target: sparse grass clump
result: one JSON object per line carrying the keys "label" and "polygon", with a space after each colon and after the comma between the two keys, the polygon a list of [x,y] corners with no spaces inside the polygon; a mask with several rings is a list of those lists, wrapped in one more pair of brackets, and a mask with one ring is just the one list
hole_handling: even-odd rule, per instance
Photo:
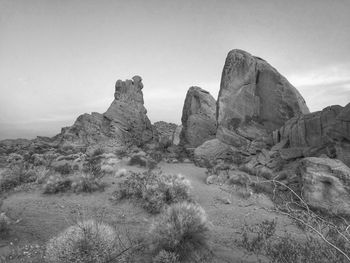
{"label": "sparse grass clump", "polygon": [[[167,209],[163,214],[161,214],[159,219],[152,224],[150,231],[150,236],[151,248],[154,254],[159,256],[163,255],[181,261],[185,259],[200,259],[208,250],[207,242],[208,238],[209,226],[205,211],[198,205],[193,203],[183,202],[182,203],[174,204]],[[169,255],[164,255],[166,251]]]}
{"label": "sparse grass clump", "polygon": [[109,225],[91,220],[80,222],[70,227],[65,230],[57,236],[49,240],[46,247],[46,258],[48,263],[64,263],[68,262],[73,263],[107,263],[114,257],[117,255],[119,249],[117,239],[117,235],[114,229]]}
{"label": "sparse grass clump", "polygon": [[119,199],[128,198],[134,198],[142,201],[142,205],[149,213],[159,213],[165,206],[182,201],[190,200],[190,182],[184,178],[184,176],[180,174],[163,174],[161,171],[157,172],[147,171],[149,172],[140,173],[130,172],[129,176],[121,183],[119,184],[119,188],[116,193]]}
{"label": "sparse grass clump", "polygon": [[73,191],[74,193],[85,192],[90,193],[99,190],[103,190],[105,186],[103,182],[101,182],[100,178],[97,178],[91,174],[81,173],[65,177],[57,173],[50,176],[47,180],[45,184],[43,185],[44,193],[49,194],[53,194],[61,192]]}

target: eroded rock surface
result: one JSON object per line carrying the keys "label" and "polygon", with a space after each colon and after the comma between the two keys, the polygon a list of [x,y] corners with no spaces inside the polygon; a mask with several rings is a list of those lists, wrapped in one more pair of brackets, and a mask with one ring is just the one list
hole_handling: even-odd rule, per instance
{"label": "eroded rock surface", "polygon": [[286,122],[286,124],[278,130],[274,132],[274,142],[277,143],[286,139],[287,143],[286,148],[298,149],[301,152],[299,157],[306,156],[318,156],[325,153],[328,157],[339,159],[349,166],[350,166],[350,104],[344,107],[337,105],[327,107],[321,111],[316,112],[295,117]]}
{"label": "eroded rock surface", "polygon": [[138,146],[145,144],[153,139],[153,132],[151,123],[146,114],[147,112],[144,106],[143,95],[142,90],[143,86],[141,77],[136,76],[129,80],[123,81],[119,80],[116,82],[115,89],[114,99],[107,111],[103,114],[98,113],[84,114],[78,117],[74,124],[70,127],[63,128],[61,133],[56,138],[60,147],[85,148],[94,147],[98,144],[101,148],[115,148],[124,145],[132,144]]}
{"label": "eroded rock surface", "polygon": [[180,144],[185,146],[187,148],[192,148],[196,147],[200,145],[204,142],[211,139],[215,138],[216,130],[216,102],[210,93],[198,87],[192,87],[188,90],[184,104],[182,115],[182,125],[183,127],[180,136]]}
{"label": "eroded rock surface", "polygon": [[179,126],[173,123],[169,123],[162,121],[158,121],[153,124],[154,130],[155,128],[154,135],[154,136],[158,142],[164,145],[169,145],[173,144],[173,140],[174,134],[176,130],[178,127]]}
{"label": "eroded rock surface", "polygon": [[233,50],[228,53],[223,70],[220,89],[217,104],[217,112],[218,134],[218,138],[231,133],[236,133],[234,141],[246,139],[251,140],[259,138],[261,133],[271,132],[276,129],[278,129],[289,119],[300,114],[309,113],[308,107],[299,92],[280,73],[265,61],[246,52],[241,50]]}
{"label": "eroded rock surface", "polygon": [[339,215],[350,215],[350,197],[349,193],[350,181],[350,168],[345,165],[340,161],[335,159],[325,158],[308,157],[303,159],[300,163],[299,169],[301,177],[301,186],[302,196],[307,203],[311,207],[319,209],[323,211]]}
{"label": "eroded rock surface", "polygon": [[235,156],[237,149],[229,145],[224,143],[217,139],[213,139],[205,142],[194,150],[194,161],[196,165],[204,167],[210,167],[214,165],[218,159],[225,161],[233,161],[233,156]]}

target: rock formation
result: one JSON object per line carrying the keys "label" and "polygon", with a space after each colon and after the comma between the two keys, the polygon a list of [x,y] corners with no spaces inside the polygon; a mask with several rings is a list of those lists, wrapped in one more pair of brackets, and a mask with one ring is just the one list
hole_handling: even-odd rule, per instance
{"label": "rock formation", "polygon": [[69,127],[63,128],[60,134],[56,136],[60,148],[68,148],[83,149],[94,147],[98,144],[100,147],[109,148],[113,148],[125,145],[132,144],[140,146],[152,140],[153,136],[153,132],[151,123],[146,114],[147,112],[144,106],[143,95],[142,90],[143,86],[141,77],[136,76],[129,80],[123,81],[119,80],[116,82],[115,89],[114,99],[107,111],[103,114],[98,113],[84,114],[78,117],[73,126]]}
{"label": "rock formation", "polygon": [[178,125],[173,134],[173,138],[172,139],[173,145],[179,145],[180,143],[180,137],[183,127],[182,125]]}
{"label": "rock formation", "polygon": [[309,206],[331,213],[343,215],[350,215],[350,197],[349,193],[350,181],[350,168],[345,165],[340,161],[334,159],[310,157],[302,160],[299,167],[299,171],[301,176],[301,188],[302,196]]}
{"label": "rock formation", "polygon": [[203,167],[209,167],[213,166],[218,159],[231,162],[233,161],[233,157],[235,154],[236,149],[233,147],[229,145],[224,143],[217,139],[213,139],[205,142],[194,150],[194,161],[196,165]]}
{"label": "rock formation", "polygon": [[142,91],[143,87],[142,80],[140,76],[135,76],[130,80],[123,81],[119,80],[116,82],[115,89],[114,100],[108,110],[104,113],[104,117],[111,121],[111,124],[121,132],[126,141],[131,142],[139,146],[144,144],[152,140],[153,134],[151,122],[146,115],[147,111],[144,105],[143,95]]}
{"label": "rock formation", "polygon": [[217,104],[217,120],[218,128],[217,137],[227,143],[237,146],[246,146],[248,142],[266,135],[274,130],[279,128],[289,119],[300,114],[309,113],[309,111],[304,100],[298,91],[275,69],[265,61],[246,52],[241,50],[233,50],[228,53],[223,70],[219,94]]}
{"label": "rock formation", "polygon": [[338,105],[327,107],[321,111],[294,117],[287,121],[285,125],[278,130],[274,132],[274,142],[278,143],[285,140],[287,149],[282,149],[282,151],[287,151],[300,152],[296,157],[311,156],[318,156],[325,153],[328,157],[339,159],[349,166],[350,166],[350,103],[345,108]]}
{"label": "rock formation", "polygon": [[174,133],[178,127],[179,126],[173,123],[169,123],[162,121],[158,121],[153,124],[154,130],[154,136],[159,143],[163,145],[169,145],[173,144]]}
{"label": "rock formation", "polygon": [[200,145],[207,140],[215,138],[216,130],[216,102],[214,98],[210,94],[210,93],[198,87],[191,87],[188,91],[186,97],[183,108],[182,115],[182,124],[183,128],[180,137],[180,144],[188,148],[194,148]]}

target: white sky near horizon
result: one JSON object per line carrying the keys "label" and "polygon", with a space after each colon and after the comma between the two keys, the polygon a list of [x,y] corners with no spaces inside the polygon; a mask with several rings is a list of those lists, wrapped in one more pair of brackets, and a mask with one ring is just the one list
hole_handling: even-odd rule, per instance
{"label": "white sky near horizon", "polygon": [[245,50],[268,61],[298,89],[305,99],[311,111],[320,110],[329,105],[338,104],[343,106],[350,102],[350,0],[344,0],[245,0],[180,0],[176,1],[160,0],[108,0],[0,0],[0,139],[11,138],[33,138],[37,135],[52,136],[60,132],[61,127],[72,125],[80,114],[94,112],[105,112],[113,100],[114,86],[117,79],[129,79],[136,75],[143,77],[145,105],[148,111],[148,116],[152,122],[162,120],[179,124],[186,92],[190,86],[199,86],[209,91],[216,98],[219,90],[221,74],[227,52],[236,48]]}

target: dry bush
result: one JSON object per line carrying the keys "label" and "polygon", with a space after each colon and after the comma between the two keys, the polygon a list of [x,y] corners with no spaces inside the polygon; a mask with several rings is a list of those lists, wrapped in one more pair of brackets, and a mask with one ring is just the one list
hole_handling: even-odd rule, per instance
{"label": "dry bush", "polygon": [[65,192],[70,189],[71,183],[71,182],[70,178],[66,177],[64,177],[60,174],[59,173],[55,173],[49,177],[43,185],[43,192],[46,194],[53,194],[61,192]]}
{"label": "dry bush", "polygon": [[[267,220],[255,226],[248,226],[247,224],[243,227],[242,238],[239,242],[239,245],[246,249],[249,252],[254,253],[257,257],[264,256],[268,258],[269,262],[276,263],[282,262],[289,263],[310,262],[325,263],[349,262],[344,256],[335,249],[327,245],[322,239],[317,236],[313,235],[307,233],[304,239],[297,239],[286,232],[283,236],[277,236],[275,232],[276,230],[276,220],[269,221]],[[344,243],[339,240],[339,234],[333,233],[333,241],[338,239],[337,243],[340,247],[344,248]]]}
{"label": "dry bush", "polygon": [[3,202],[2,198],[0,196],[0,237],[5,235],[8,234],[9,230],[10,230],[9,226],[10,224],[9,219],[6,215],[1,209]]}
{"label": "dry bush", "polygon": [[177,255],[180,261],[187,259],[193,259],[192,262],[202,257],[208,250],[207,242],[209,230],[209,223],[208,223],[205,211],[198,205],[193,203],[183,202],[181,203],[173,204],[152,224],[150,231],[150,237],[151,249],[156,256],[163,250]]}
{"label": "dry bush", "polygon": [[75,192],[77,193],[82,192],[86,192],[90,193],[95,191],[102,190],[104,189],[105,185],[103,182],[101,182],[100,178],[97,178],[90,174],[80,173],[82,174],[76,174],[71,177],[71,181],[72,181],[71,185],[71,189]]}
{"label": "dry bush", "polygon": [[101,167],[102,163],[102,161],[104,158],[104,150],[101,148],[97,148],[90,156],[86,158],[86,161],[83,166],[83,171],[86,173],[94,175],[96,177],[100,177],[104,175],[104,174]]}
{"label": "dry bush", "polygon": [[148,163],[148,161],[146,157],[142,155],[134,155],[134,157],[133,155],[128,163],[130,166],[134,166],[147,167]]}
{"label": "dry bush", "polygon": [[131,172],[125,180],[119,184],[119,188],[116,192],[118,199],[129,198],[134,198],[142,201],[142,205],[149,213],[159,213],[166,205],[192,199],[190,197],[190,182],[180,174],[163,174],[162,172],[148,171],[149,172],[139,173]]}
{"label": "dry bush", "polygon": [[118,169],[115,173],[115,177],[123,177],[127,175],[128,173],[128,171],[124,168],[120,168],[122,169]]}
{"label": "dry bush", "polygon": [[65,175],[72,174],[74,171],[71,165],[67,163],[64,163],[64,164],[54,167],[55,172],[59,173],[63,175]]}
{"label": "dry bush", "polygon": [[94,176],[90,174],[83,173],[79,173],[69,176],[65,177],[60,174],[55,174],[51,175],[43,185],[43,192],[47,194],[53,194],[57,193],[62,192],[72,191],[76,193],[82,192],[86,192],[90,193],[96,191],[104,189],[105,185],[101,180],[101,179]]}
{"label": "dry bush", "polygon": [[49,176],[50,176],[51,172],[47,167],[41,166],[39,166],[35,168],[36,178],[36,183],[41,184],[45,182]]}
{"label": "dry bush", "polygon": [[30,179],[32,173],[28,173],[28,170],[25,163],[15,163],[17,164],[13,164],[8,168],[1,173],[0,178],[0,192],[4,192],[12,189],[16,187],[21,184],[30,182],[33,179]]}
{"label": "dry bush", "polygon": [[248,242],[248,236],[252,233],[262,232],[266,231],[268,223],[257,226],[257,231],[247,228],[243,231],[243,246],[249,251],[267,256],[273,262],[284,262],[288,263],[297,262],[318,262],[323,263],[350,262],[350,233],[349,231],[350,225],[346,218],[322,214],[318,211],[313,211],[302,198],[298,190],[292,185],[287,185],[281,182],[274,180],[268,180],[264,181],[260,181],[258,186],[269,185],[269,191],[273,201],[275,202],[275,209],[269,211],[288,216],[302,230],[305,236],[299,241],[287,234],[282,237],[276,237],[274,233],[268,236],[260,236],[259,242],[255,242],[254,238]]}
{"label": "dry bush", "polygon": [[109,225],[91,220],[80,222],[70,227],[65,230],[57,236],[49,240],[46,247],[46,254],[47,262],[51,263],[64,263],[68,262],[75,263],[106,263],[111,261],[119,252],[118,237],[114,229]]}

